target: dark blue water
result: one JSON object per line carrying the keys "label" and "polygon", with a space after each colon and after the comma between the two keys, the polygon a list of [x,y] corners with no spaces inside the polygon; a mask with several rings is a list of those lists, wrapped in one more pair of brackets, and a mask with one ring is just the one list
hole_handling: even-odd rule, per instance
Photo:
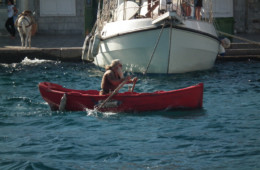
{"label": "dark blue water", "polygon": [[8,65],[0,64],[0,169],[260,169],[260,62],[253,61],[237,62],[218,62],[213,69],[206,71],[172,75],[137,75],[139,80],[136,86],[136,92],[146,92],[176,89],[203,82],[205,86],[203,109],[195,110],[182,110],[151,112],[139,114],[130,114],[96,113],[92,111],[80,112],[52,112],[41,97],[37,86],[39,82],[46,81],[57,83],[69,88],[80,89],[99,89],[102,72],[91,64],[81,63],[66,63],[38,60],[25,60],[21,63]]}

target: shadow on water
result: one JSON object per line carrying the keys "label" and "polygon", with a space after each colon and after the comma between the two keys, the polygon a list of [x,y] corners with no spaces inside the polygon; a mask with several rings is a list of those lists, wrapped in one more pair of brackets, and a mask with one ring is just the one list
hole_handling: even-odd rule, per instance
{"label": "shadow on water", "polygon": [[132,113],[122,113],[122,115],[133,116],[160,116],[172,119],[195,119],[199,117],[207,115],[206,114],[206,110],[204,109],[192,109],[194,110],[186,109],[173,109],[175,110],[170,110],[156,111],[150,112]]}
{"label": "shadow on water", "polygon": [[218,77],[220,73],[219,68],[215,67],[209,70],[199,71],[186,73],[170,74],[148,74],[144,75],[139,73],[127,73],[127,74],[132,76],[133,77],[138,77],[138,80],[135,87],[135,91],[138,92],[152,92],[160,90],[168,91],[171,90],[183,88],[201,83],[206,83],[213,77]]}

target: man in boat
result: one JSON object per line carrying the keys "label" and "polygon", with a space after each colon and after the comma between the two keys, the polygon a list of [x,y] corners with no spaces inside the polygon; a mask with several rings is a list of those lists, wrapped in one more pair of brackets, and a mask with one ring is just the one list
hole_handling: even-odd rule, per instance
{"label": "man in boat", "polygon": [[119,59],[116,59],[112,61],[111,64],[106,66],[106,71],[103,76],[101,84],[101,90],[99,94],[101,95],[108,94],[116,89],[118,85],[122,83],[123,81],[127,79],[129,81],[126,83],[131,83],[135,82],[137,78],[130,79],[132,78],[129,76],[128,75],[125,79],[124,77],[122,69],[122,65]]}

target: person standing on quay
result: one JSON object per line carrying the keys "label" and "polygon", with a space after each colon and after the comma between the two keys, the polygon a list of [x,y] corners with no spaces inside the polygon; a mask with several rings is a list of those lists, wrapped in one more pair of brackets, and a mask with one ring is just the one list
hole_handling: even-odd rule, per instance
{"label": "person standing on quay", "polygon": [[16,7],[15,8],[13,0],[8,0],[8,19],[6,21],[5,26],[7,30],[10,34],[12,39],[16,38],[15,37],[15,33],[14,18],[13,20],[14,15],[16,15],[18,11]]}
{"label": "person standing on quay", "polygon": [[201,20],[201,15],[200,15],[202,4],[202,0],[194,0],[195,12],[195,16],[197,20]]}

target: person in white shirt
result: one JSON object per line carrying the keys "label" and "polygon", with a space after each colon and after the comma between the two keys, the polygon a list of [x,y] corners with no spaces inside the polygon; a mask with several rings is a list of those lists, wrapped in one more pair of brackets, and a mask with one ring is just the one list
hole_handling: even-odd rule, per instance
{"label": "person in white shirt", "polygon": [[8,17],[6,21],[5,26],[8,32],[10,33],[12,39],[13,38],[14,40],[15,36],[15,32],[14,19],[13,20],[14,15],[16,15],[18,11],[14,5],[13,0],[8,0]]}

